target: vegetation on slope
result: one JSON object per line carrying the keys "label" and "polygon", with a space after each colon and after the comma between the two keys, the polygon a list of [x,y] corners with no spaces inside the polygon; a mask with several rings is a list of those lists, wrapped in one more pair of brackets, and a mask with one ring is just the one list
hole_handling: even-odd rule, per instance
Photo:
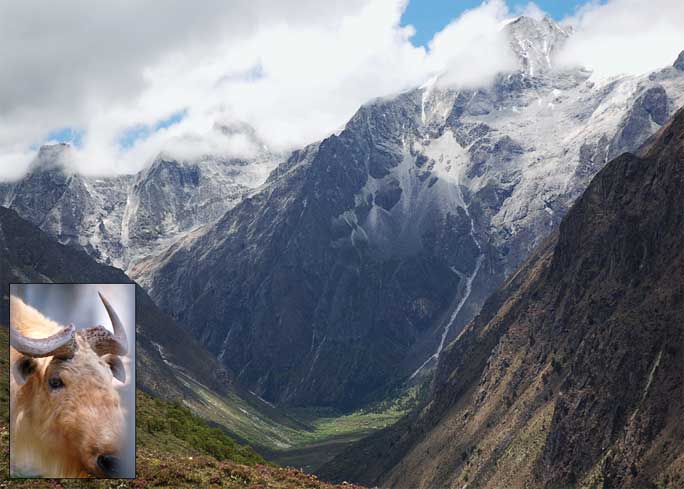
{"label": "vegetation on slope", "polygon": [[394,424],[415,406],[426,393],[419,386],[384,393],[384,399],[350,413],[339,412],[328,408],[322,409],[315,408],[286,410],[274,407],[250,394],[238,395],[234,390],[222,396],[179,371],[179,379],[196,395],[184,401],[192,410],[211,422],[224,427],[234,436],[247,442],[268,459],[281,465],[288,465],[313,472],[348,446],[370,434]]}
{"label": "vegetation on slope", "polygon": [[219,460],[231,460],[238,463],[252,465],[258,463],[266,464],[265,460],[250,447],[246,445],[240,445],[226,434],[223,430],[209,425],[187,408],[179,404],[153,398],[138,390],[136,398],[137,431],[136,435],[137,447],[157,449],[165,453],[183,452],[209,455]]}
{"label": "vegetation on slope", "polygon": [[[8,394],[9,370],[7,357],[0,354],[0,473],[1,477],[0,488],[136,488],[194,488],[198,487],[238,489],[332,489],[339,487],[321,482],[314,476],[294,469],[277,467],[269,464],[250,447],[241,445],[220,429],[212,426],[180,404],[154,398],[140,391],[137,392],[136,420],[137,430],[136,472],[137,478],[132,480],[95,480],[81,479],[61,480],[41,479],[9,480],[9,404]],[[9,331],[4,327],[0,327],[0,348],[7,348]],[[354,489],[359,487],[345,484],[345,489]]]}

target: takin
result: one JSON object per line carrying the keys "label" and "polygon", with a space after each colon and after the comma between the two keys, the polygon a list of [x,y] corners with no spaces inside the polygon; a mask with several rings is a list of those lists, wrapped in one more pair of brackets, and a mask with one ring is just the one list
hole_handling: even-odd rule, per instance
{"label": "takin", "polygon": [[125,330],[117,314],[107,299],[99,294],[111,321],[113,334],[101,325],[77,330],[71,324],[63,328],[14,296],[10,298],[10,362],[11,367],[10,396],[10,464],[12,476],[35,476],[56,478],[75,477],[118,477],[121,470],[120,456],[125,436],[125,412],[113,379],[125,382],[125,369],[120,357],[127,355],[127,342]]}

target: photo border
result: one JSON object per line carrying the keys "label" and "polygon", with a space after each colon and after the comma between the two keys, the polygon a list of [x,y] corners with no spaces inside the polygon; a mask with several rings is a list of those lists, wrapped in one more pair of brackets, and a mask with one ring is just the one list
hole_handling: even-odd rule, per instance
{"label": "photo border", "polygon": [[[137,292],[138,284],[132,281],[129,282],[9,282],[7,286],[6,295],[8,303],[6,322],[7,326],[8,340],[6,355],[8,370],[8,389],[7,393],[8,405],[8,443],[7,462],[8,460],[6,481],[36,480],[77,480],[81,481],[88,480],[98,481],[119,480],[137,480],[137,424],[138,418],[137,404],[138,348],[137,335],[138,307]],[[128,285],[132,285],[134,289],[133,297],[134,303],[134,322],[133,326],[135,358],[134,362],[134,373],[132,381],[133,395],[133,409],[135,416],[135,421],[133,425],[133,441],[134,445],[133,468],[133,477],[100,478],[96,477],[65,477],[61,478],[49,477],[19,477],[11,475],[11,439],[12,435],[11,422],[11,390],[10,385],[12,372],[11,365],[10,318],[11,312],[10,298],[13,285]]]}

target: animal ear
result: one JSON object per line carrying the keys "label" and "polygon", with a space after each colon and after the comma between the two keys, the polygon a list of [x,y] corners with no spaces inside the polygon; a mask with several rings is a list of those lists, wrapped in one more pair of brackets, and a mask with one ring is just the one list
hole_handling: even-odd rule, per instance
{"label": "animal ear", "polygon": [[36,372],[37,368],[37,363],[32,357],[22,356],[13,363],[12,370],[12,374],[16,383],[19,385],[25,384],[31,375]]}
{"label": "animal ear", "polygon": [[109,354],[102,357],[109,366],[112,373],[114,377],[121,382],[124,383],[126,379],[126,373],[125,368],[120,358],[116,355]]}

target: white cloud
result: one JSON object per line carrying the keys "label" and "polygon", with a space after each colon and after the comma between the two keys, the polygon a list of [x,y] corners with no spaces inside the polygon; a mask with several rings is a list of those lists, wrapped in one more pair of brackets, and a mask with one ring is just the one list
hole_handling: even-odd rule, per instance
{"label": "white cloud", "polygon": [[524,16],[532,18],[536,20],[540,20],[544,18],[547,14],[537,5],[533,1],[523,5],[519,4],[514,9],[514,14],[517,16]]}
{"label": "white cloud", "polygon": [[647,2],[640,0],[611,0],[606,3],[592,2],[579,9],[574,16],[565,20],[575,28],[575,32],[561,54],[560,62],[565,64],[582,65],[594,71],[594,76],[600,79],[622,74],[641,74],[670,65],[684,48],[684,3],[680,0],[652,0]]}
{"label": "white cloud", "polygon": [[[112,7],[109,13],[92,12],[84,5],[41,12],[38,24],[33,26],[23,11],[24,23],[39,36],[26,47],[20,42],[24,35],[4,34],[0,25],[0,44],[12,45],[18,54],[11,59],[16,67],[0,76],[0,104],[10,116],[0,122],[0,158],[0,176],[18,176],[25,168],[32,154],[30,146],[58,127],[78,127],[84,131],[82,148],[74,152],[75,165],[84,173],[134,172],[141,168],[162,149],[185,158],[201,152],[227,151],[243,157],[252,147],[211,129],[217,124],[243,121],[254,127],[258,135],[270,146],[278,150],[305,145],[331,133],[347,121],[361,104],[375,97],[396,93],[422,83],[430,73],[453,70],[463,84],[475,83],[501,68],[500,58],[487,55],[488,63],[482,64],[484,50],[499,50],[501,40],[495,27],[507,10],[502,0],[495,0],[462,15],[433,40],[428,51],[411,45],[412,28],[399,25],[406,0],[360,0],[350,2],[285,2],[260,0],[213,4],[185,19],[185,3],[171,4],[161,11],[144,3],[141,8]],[[150,126],[180,110],[186,110],[183,121],[136,141],[131,148],[120,148],[119,141],[124,131],[137,124]],[[84,17],[92,19],[92,27],[81,26]],[[3,9],[21,9],[15,4]],[[39,47],[50,44],[44,53]],[[72,19],[80,11],[80,21]]]}
{"label": "white cloud", "polygon": [[[35,146],[57,128],[72,127],[83,131],[82,147],[74,151],[74,164],[84,173],[117,173],[138,171],[163,149],[186,158],[204,152],[228,152],[242,157],[255,149],[253,142],[223,135],[214,125],[242,121],[254,127],[259,137],[274,149],[297,147],[321,138],[342,126],[364,102],[421,84],[434,73],[444,73],[442,81],[463,86],[485,83],[498,72],[514,67],[500,24],[512,15],[503,0],[493,0],[464,13],[433,38],[427,50],[411,45],[412,28],[399,25],[406,0],[209,0],[200,6],[177,0],[162,3],[130,0],[97,5],[81,0],[44,3],[0,1],[0,178],[19,177],[35,154]],[[640,71],[671,63],[683,43],[675,25],[681,25],[682,8],[678,2],[658,0],[645,7],[635,0],[611,0],[608,4],[585,7],[571,21],[579,31],[565,53],[564,62],[580,62],[608,72]],[[182,121],[135,140],[131,147],[122,148],[119,142],[125,132],[138,125],[152,127],[180,110],[186,114]],[[541,10],[531,2],[523,12],[539,18]]]}
{"label": "white cloud", "polygon": [[[405,0],[302,1],[256,0],[213,1],[197,7],[181,0],[169,2],[115,2],[103,8],[81,0],[42,5],[0,0],[0,135],[0,177],[17,176],[25,169],[33,152],[30,147],[56,128],[75,127],[84,130],[83,147],[75,154],[80,171],[88,173],[134,172],[164,147],[179,147],[179,141],[198,141],[198,136],[217,137],[212,128],[215,122],[242,120],[252,124],[269,144],[279,147],[305,144],[332,131],[370,97],[403,89],[420,81],[424,50],[409,44],[410,29],[398,26]],[[130,149],[122,149],[117,142],[127,129],[138,124],[152,126],[178,110],[186,110],[184,121],[140,140]],[[205,149],[236,145],[219,139],[199,146]]]}
{"label": "white cloud", "polygon": [[503,71],[514,70],[517,66],[517,62],[510,48],[502,23],[509,19],[511,14],[503,0],[492,0],[475,9],[467,11],[436,34],[429,44],[430,53],[429,63],[435,72],[443,73],[440,79],[440,83],[467,87],[480,86],[493,80],[496,74]]}

